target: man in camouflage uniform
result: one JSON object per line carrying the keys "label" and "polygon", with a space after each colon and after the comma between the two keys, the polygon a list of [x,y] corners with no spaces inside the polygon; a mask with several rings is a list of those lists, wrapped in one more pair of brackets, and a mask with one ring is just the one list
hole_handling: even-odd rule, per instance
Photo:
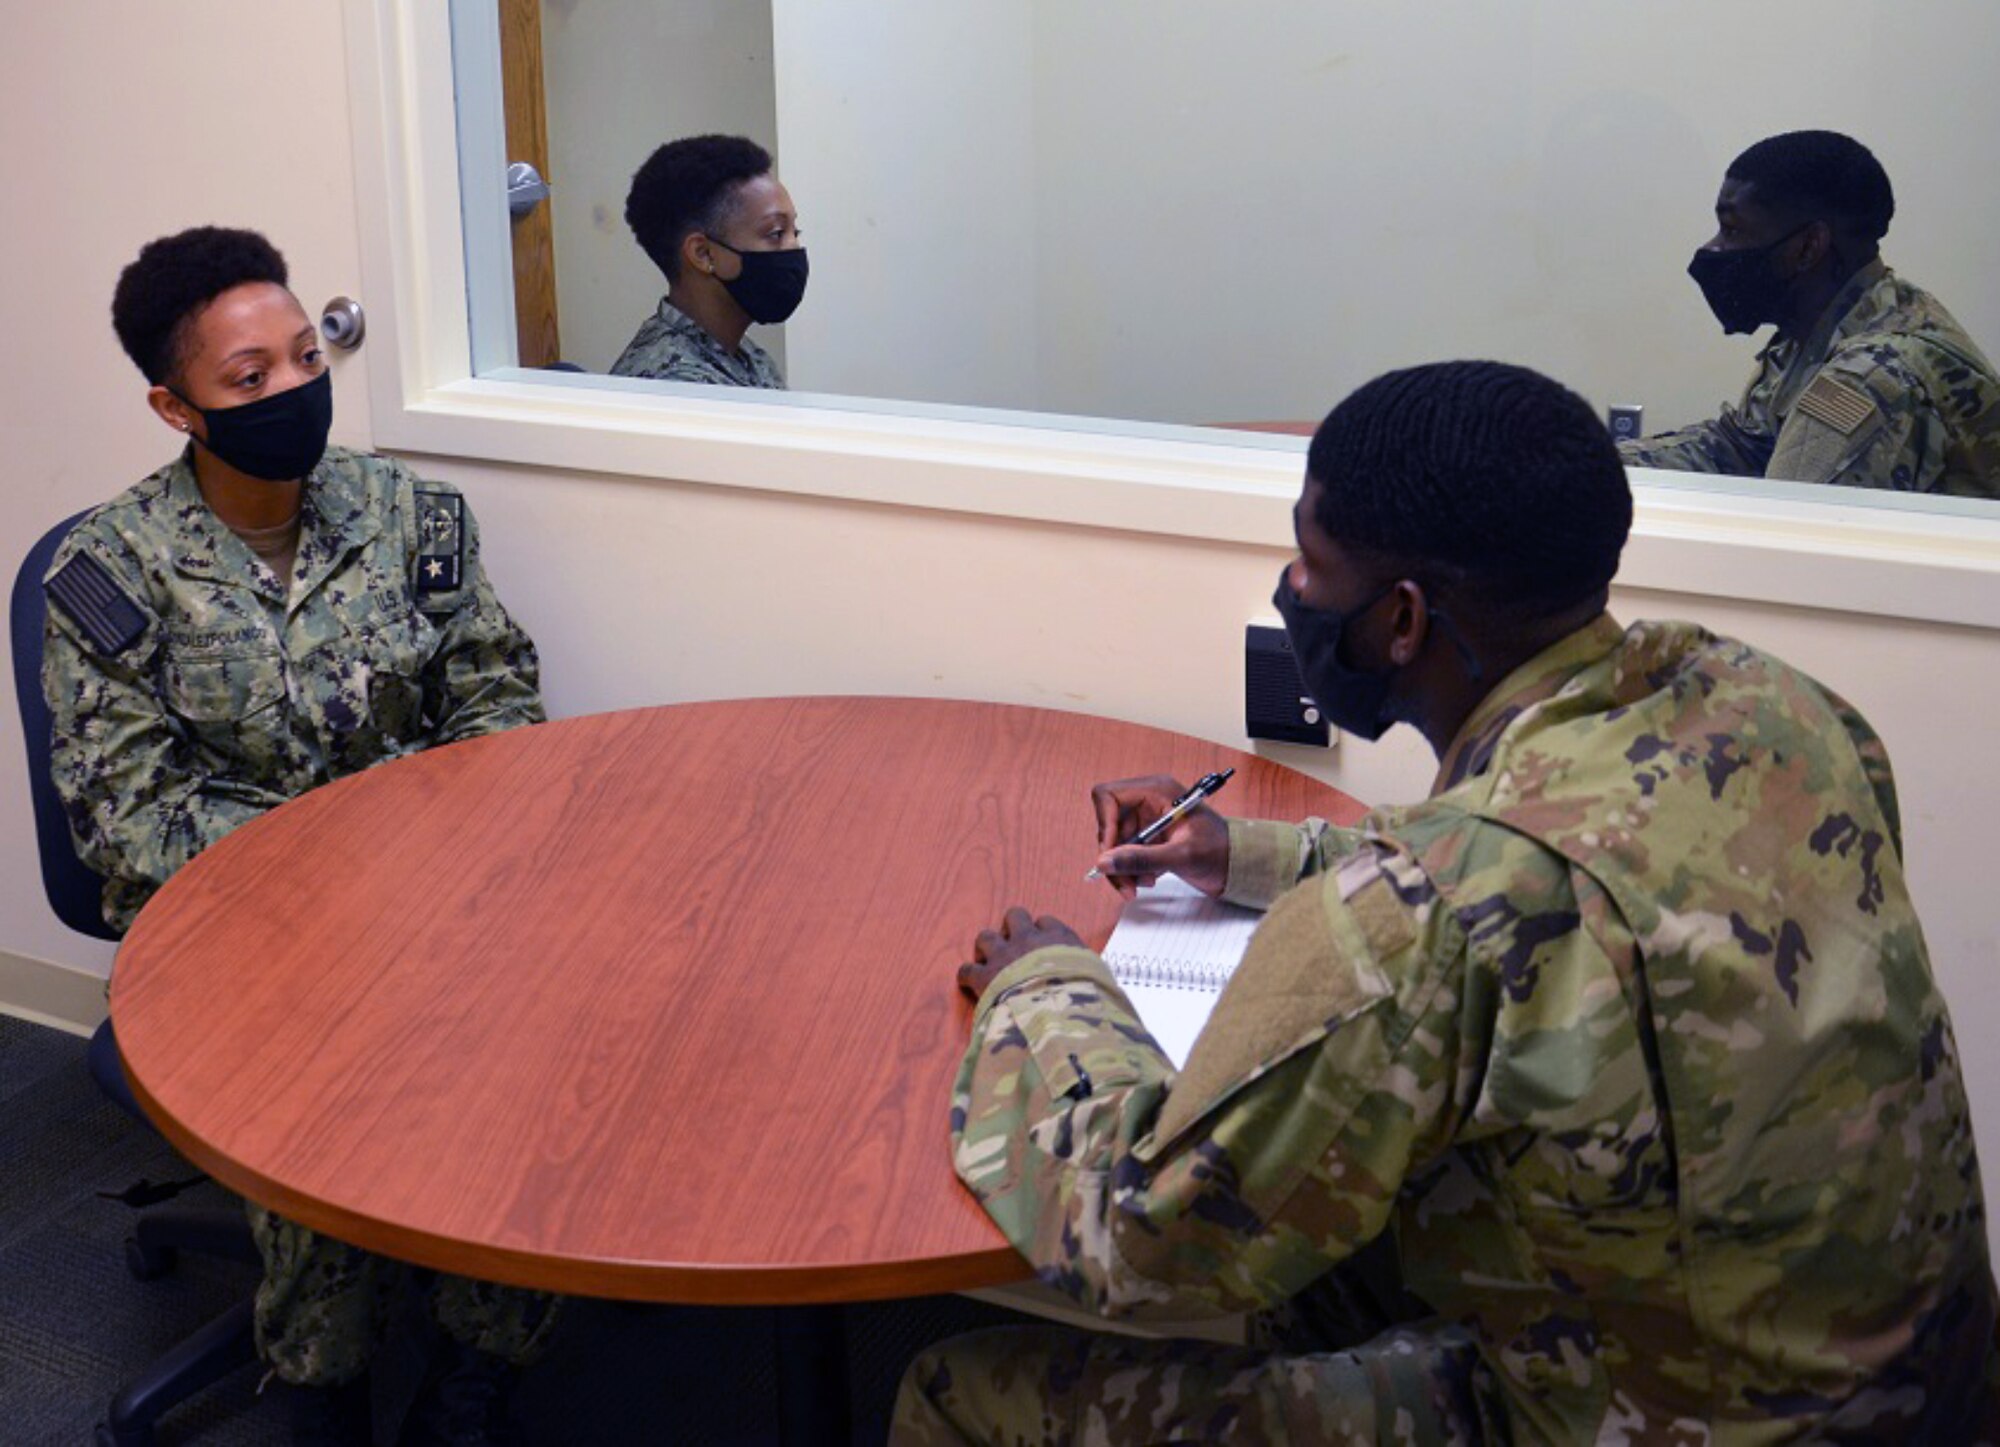
{"label": "man in camouflage uniform", "polygon": [[[317,786],[404,754],[544,720],[534,645],[501,605],[481,565],[477,527],[456,488],[422,481],[391,459],[325,447],[331,408],[325,364],[275,251],[257,234],[205,227],[152,243],[121,279],[113,315],[126,346],[153,384],[157,410],[195,438],[178,459],[79,520],[48,571],[43,686],[52,714],[52,768],[81,860],[104,878],[104,917],[123,932],[154,892],[194,856],[246,821]],[[410,1269],[318,1234],[248,1202],[253,1232],[266,1266],[254,1312],[258,1350],[280,1381],[308,1389],[357,1384]],[[442,1276],[432,1289],[433,1314],[462,1351],[461,1374],[493,1381],[540,1350],[555,1316],[550,1297]],[[213,498],[256,499],[295,490],[296,512],[289,527],[259,530],[226,520]],[[249,406],[193,405],[222,385],[205,371],[221,356],[223,377],[246,355],[267,392]],[[303,478],[242,444],[244,414],[264,416],[257,438],[296,447]],[[296,1393],[316,1418],[334,1396],[356,1441],[366,1402],[352,1391]]]}
{"label": "man in camouflage uniform", "polygon": [[1958,1055],[1904,881],[1895,790],[1882,744],[1851,706],[1779,660],[1686,623],[1617,624],[1602,611],[1631,512],[1614,447],[1581,398],[1519,368],[1464,362],[1388,375],[1336,408],[1315,437],[1295,522],[1301,548],[1277,595],[1308,687],[1330,719],[1364,739],[1411,721],[1441,756],[1432,797],[1340,829],[1223,819],[1204,807],[1152,846],[1125,844],[1180,788],[1159,778],[1099,786],[1100,865],[1124,890],[1167,871],[1268,915],[1178,1075],[1099,959],[1057,921],[1017,911],[979,939],[960,980],[980,1001],[951,1109],[958,1173],[1042,1279],[1107,1317],[1182,1319],[1285,1302],[1388,1232],[1411,1290],[1437,1314],[1344,1349],[1275,1352],[1031,1330],[966,1337],[920,1356],[906,1376],[893,1441],[1015,1444],[1192,1441],[1757,1443],[1997,1440],[2000,1386],[1984,1209]]}
{"label": "man in camouflage uniform", "polygon": [[663,273],[669,289],[611,368],[614,375],[728,386],[783,389],[786,383],[770,356],[744,334],[752,324],[776,325],[788,319],[803,297],[808,268],[791,196],[771,172],[772,158],[761,146],[741,136],[704,135],[662,144],[633,176],[624,214],[635,238]]}
{"label": "man in camouflage uniform", "polygon": [[1717,200],[1718,231],[1689,267],[1726,331],[1749,333],[1769,322],[1778,326],[1739,405],[1710,421],[1619,445],[1628,465],[2000,499],[2000,376],[1947,310],[1932,296],[1890,272],[1876,250],[1894,212],[1890,183],[1874,156],[1850,138],[1827,132],[1798,132],[1762,140],[1732,163]]}

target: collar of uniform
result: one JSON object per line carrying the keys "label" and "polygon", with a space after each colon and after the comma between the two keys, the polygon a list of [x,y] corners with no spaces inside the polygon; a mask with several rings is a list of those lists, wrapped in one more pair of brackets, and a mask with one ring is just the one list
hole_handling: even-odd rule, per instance
{"label": "collar of uniform", "polygon": [[665,328],[678,337],[684,338],[716,360],[719,365],[739,371],[752,360],[754,344],[745,336],[737,351],[731,351],[697,321],[674,305],[668,298],[663,297],[659,303],[658,318]]}
{"label": "collar of uniform", "polygon": [[1890,275],[1885,264],[1878,255],[1857,271],[1843,286],[1826,308],[1801,346],[1799,354],[1810,365],[1817,366],[1824,358],[1863,298]]}
{"label": "collar of uniform", "polygon": [[[380,532],[381,522],[368,502],[355,458],[345,450],[331,448],[308,477],[302,492],[301,538],[293,575],[302,592],[314,585],[352,549]],[[280,603],[289,591],[236,534],[215,515],[198,489],[191,444],[167,471],[167,491],[183,540],[173,553],[174,567],[190,576],[237,583]]]}
{"label": "collar of uniform", "polygon": [[1803,341],[1793,338],[1774,337],[1758,354],[1760,364],[1786,372],[1802,359],[1806,367],[1816,369],[1831,349],[1834,340],[1847,329],[1844,325],[1855,312],[1858,304],[1872,289],[1891,275],[1879,255],[1857,271],[1830,302]]}
{"label": "collar of uniform", "polygon": [[1472,711],[1445,752],[1431,790],[1433,797],[1486,770],[1500,739],[1517,718],[1530,707],[1555,695],[1576,674],[1607,656],[1621,643],[1625,631],[1607,611],[1523,663],[1499,682]]}
{"label": "collar of uniform", "polygon": [[303,597],[355,549],[380,533],[382,524],[375,507],[371,507],[360,458],[344,449],[330,448],[307,479],[304,489],[302,530],[294,570],[294,593]]}
{"label": "collar of uniform", "polygon": [[673,304],[669,298],[662,297],[658,306],[657,317],[665,329],[679,337],[683,337],[719,355],[728,355],[727,351],[700,323]]}
{"label": "collar of uniform", "polygon": [[177,535],[171,561],[178,571],[189,576],[242,586],[273,600],[282,600],[284,590],[274,574],[213,511],[201,493],[194,466],[194,445],[191,441],[166,472],[166,493]]}

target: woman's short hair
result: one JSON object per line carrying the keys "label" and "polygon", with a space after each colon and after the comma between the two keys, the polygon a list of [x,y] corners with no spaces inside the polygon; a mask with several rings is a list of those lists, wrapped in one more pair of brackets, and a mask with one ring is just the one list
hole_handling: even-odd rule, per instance
{"label": "woman's short hair", "polygon": [[737,186],[771,171],[772,157],[763,147],[744,137],[712,134],[680,139],[658,147],[634,175],[626,203],[625,218],[639,245],[672,283],[679,278],[681,242],[696,231],[712,234],[725,222]]}
{"label": "woman's short hair", "polygon": [[265,282],[286,286],[289,272],[282,256],[263,235],[251,230],[206,226],[193,228],[149,242],[119,276],[112,304],[112,322],[124,349],[152,385],[164,384],[177,375],[184,362],[189,327],[202,310],[219,295],[241,284]]}

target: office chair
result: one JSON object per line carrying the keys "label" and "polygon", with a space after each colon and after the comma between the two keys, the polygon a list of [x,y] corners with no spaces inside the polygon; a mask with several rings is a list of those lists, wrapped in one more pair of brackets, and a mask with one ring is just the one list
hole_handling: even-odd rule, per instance
{"label": "office chair", "polygon": [[[42,583],[56,549],[83,514],[79,513],[56,525],[33,546],[16,577],[11,597],[10,624],[16,687],[28,757],[28,772],[44,888],[56,917],[77,933],[109,941],[120,937],[101,917],[101,879],[77,858],[51,771],[51,719],[41,688],[45,600]],[[247,1299],[154,1362],[118,1392],[96,1430],[97,1447],[153,1447],[155,1421],[194,1393],[255,1359],[251,1301]],[[153,1211],[141,1216],[126,1246],[126,1265],[139,1280],[153,1279],[171,1269],[180,1249],[257,1263],[259,1258],[241,1210],[230,1212]],[[86,1057],[92,1076],[113,1101],[151,1130],[126,1081],[108,1019],[93,1035]]]}

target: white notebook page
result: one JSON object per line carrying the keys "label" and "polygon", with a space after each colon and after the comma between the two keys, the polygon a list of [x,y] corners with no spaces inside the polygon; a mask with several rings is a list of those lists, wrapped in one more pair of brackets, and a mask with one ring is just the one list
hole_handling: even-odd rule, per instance
{"label": "white notebook page", "polygon": [[1177,1068],[1181,1067],[1261,919],[1260,913],[1215,901],[1170,873],[1127,904],[1102,954],[1147,1028]]}

